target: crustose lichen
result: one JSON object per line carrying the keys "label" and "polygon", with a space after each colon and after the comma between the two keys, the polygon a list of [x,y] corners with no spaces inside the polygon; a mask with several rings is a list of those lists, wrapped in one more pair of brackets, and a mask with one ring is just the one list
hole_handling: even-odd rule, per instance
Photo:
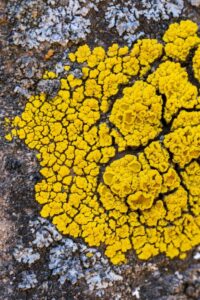
{"label": "crustose lichen", "polygon": [[[7,140],[17,137],[25,142],[29,149],[34,149],[38,151],[37,157],[41,167],[42,180],[35,185],[36,199],[42,206],[41,213],[43,217],[50,217],[60,232],[75,237],[81,237],[91,246],[105,245],[105,253],[115,265],[125,261],[125,253],[133,248],[140,259],[147,259],[160,253],[164,253],[171,258],[178,256],[183,259],[188,251],[200,242],[200,165],[199,161],[200,151],[200,100],[195,82],[200,81],[200,39],[197,34],[197,25],[189,20],[170,25],[163,38],[164,45],[153,39],[138,40],[130,49],[126,46],[121,48],[115,43],[105,51],[102,47],[97,47],[92,50],[86,45],[79,47],[77,51],[69,54],[69,59],[81,65],[83,77],[77,78],[71,73],[60,79],[60,89],[55,98],[49,100],[45,94],[30,97],[21,116],[17,116],[11,121],[12,129],[6,136]],[[190,82],[185,64],[193,48],[196,51],[192,61],[195,80]],[[56,73],[47,71],[44,75],[44,79],[53,79],[57,77]],[[157,68],[151,68],[153,63],[160,60]]]}

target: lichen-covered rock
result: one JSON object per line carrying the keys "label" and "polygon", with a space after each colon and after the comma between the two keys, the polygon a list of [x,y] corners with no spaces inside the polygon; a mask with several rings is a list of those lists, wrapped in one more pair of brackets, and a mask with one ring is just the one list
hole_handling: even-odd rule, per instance
{"label": "lichen-covered rock", "polygon": [[161,0],[146,0],[138,1],[132,0],[119,2],[115,0],[110,2],[107,8],[105,15],[109,28],[115,28],[119,35],[123,37],[124,40],[128,42],[129,46],[133,42],[145,34],[141,28],[140,30],[140,18],[157,21],[170,19],[170,17],[179,17],[181,14],[184,7],[184,3],[183,0],[169,1]]}
{"label": "lichen-covered rock", "polygon": [[39,0],[41,1],[34,0],[28,1],[24,0],[17,4],[14,0],[9,2],[7,9],[8,11],[8,16],[11,22],[16,23],[12,32],[12,39],[14,44],[25,46],[29,48],[37,47],[40,43],[45,42],[67,44],[69,40],[78,41],[85,38],[90,31],[91,21],[90,23],[89,14],[92,9],[98,10],[97,5],[100,0],[89,1],[87,0],[79,0],[47,1]]}
{"label": "lichen-covered rock", "polygon": [[18,287],[23,290],[28,290],[35,287],[38,283],[37,276],[31,268],[34,267],[34,263],[39,262],[42,256],[42,251],[47,251],[48,262],[47,267],[53,278],[57,276],[61,286],[69,282],[74,285],[80,282],[80,280],[85,280],[87,287],[91,292],[94,291],[98,294],[103,294],[105,289],[110,286],[111,287],[115,282],[124,280],[120,274],[121,272],[119,269],[111,267],[108,260],[95,248],[89,248],[84,244],[68,238],[63,238],[52,224],[47,220],[40,217],[29,223],[29,229],[32,234],[32,238],[29,243],[29,247],[25,248],[23,244],[24,243],[18,244],[13,253],[15,260],[27,269],[22,272],[19,280]]}
{"label": "lichen-covered rock", "polygon": [[[183,111],[195,113],[199,105],[198,88],[189,81],[187,70],[176,60],[185,61],[191,49],[198,45],[197,26],[194,22],[188,20],[170,25],[163,38],[166,44],[164,48],[157,40],[145,39],[139,41],[130,48],[114,44],[106,50],[102,47],[91,48],[87,45],[80,46],[75,52],[69,53],[69,58],[75,65],[79,64],[83,75],[78,77],[70,72],[70,64],[64,67],[68,72],[65,77],[52,71],[44,71],[43,80],[61,82],[56,96],[50,99],[45,93],[30,97],[21,115],[10,121],[6,119],[7,125],[11,127],[5,139],[10,140],[14,137],[21,138],[30,149],[38,150],[37,157],[41,167],[42,180],[35,185],[36,199],[42,206],[41,217],[50,217],[60,232],[75,237],[82,237],[91,246],[106,245],[105,253],[115,265],[126,261],[125,253],[133,248],[140,259],[146,259],[164,252],[170,258],[176,257],[185,258],[187,251],[199,244],[200,232],[199,200],[200,190],[195,187],[198,183],[200,147],[198,118],[194,125],[184,124],[181,118]],[[67,276],[73,281],[80,276],[79,264],[76,260],[77,271],[70,270]],[[66,244],[51,253],[55,257],[65,252]],[[151,66],[163,56],[165,61],[160,63],[156,70],[151,71]],[[50,264],[50,268],[54,269],[57,264]],[[122,97],[118,96],[122,85]],[[134,84],[126,87],[134,79]],[[172,121],[177,128],[171,127]],[[103,115],[105,121],[100,120]],[[123,150],[124,154],[119,158]],[[131,150],[130,154],[125,154]]]}
{"label": "lichen-covered rock", "polygon": [[200,1],[198,0],[189,0],[189,1],[191,4],[192,5],[196,7],[199,7],[200,5]]}
{"label": "lichen-covered rock", "polygon": [[[33,300],[42,299],[108,299],[112,300],[123,299],[134,299],[177,300],[200,299],[199,280],[200,259],[198,247],[192,249],[184,260],[169,259],[164,255],[145,261],[138,260],[133,249],[126,252],[127,263],[114,267],[104,255],[105,249],[103,243],[98,249],[89,247],[83,240],[66,237],[57,231],[52,222],[42,218],[37,218],[41,207],[34,199],[34,186],[42,180],[42,176],[39,172],[40,166],[35,156],[38,152],[29,150],[18,138],[9,144],[4,139],[4,126],[0,126],[0,200],[1,204],[0,257],[0,298],[7,300],[29,299]],[[21,115],[30,96],[44,93],[48,93],[48,101],[55,98],[61,86],[64,87],[66,83],[61,78],[66,79],[69,74],[73,74],[75,78],[81,79],[91,73],[87,66],[87,61],[80,63],[70,61],[67,54],[76,52],[75,44],[81,45],[85,42],[91,52],[98,44],[106,52],[112,43],[118,43],[121,54],[127,55],[139,37],[145,37],[147,42],[158,39],[158,46],[165,46],[161,39],[169,25],[189,18],[199,24],[199,18],[198,1],[120,1],[78,1],[81,7],[88,7],[95,2],[97,10],[91,7],[86,15],[81,15],[82,26],[75,27],[75,34],[70,34],[71,24],[78,20],[77,15],[68,20],[61,14],[61,10],[66,12],[68,0],[45,0],[33,1],[1,0],[0,7],[1,41],[0,57],[0,118]],[[159,172],[163,179],[162,192],[166,197],[166,204],[160,199],[149,209],[141,210],[140,220],[147,228],[157,227],[162,218],[174,220],[176,216],[182,215],[186,201],[194,216],[199,216],[198,177],[198,166],[195,161],[176,171],[172,162],[172,156],[163,146],[165,137],[168,131],[165,126],[171,126],[171,131],[190,126],[199,126],[199,103],[193,108],[180,108],[179,103],[174,106],[179,110],[175,115],[170,108],[170,97],[168,93],[168,117],[172,117],[168,124],[164,123],[165,130],[161,132],[156,140],[136,149],[126,148],[126,142],[119,130],[108,120],[114,102],[123,97],[123,86],[119,85],[119,94],[112,96],[108,113],[101,113],[101,121],[107,124],[101,127],[101,135],[111,136],[113,148],[106,150],[106,154],[102,159],[98,184],[105,186],[107,192],[110,188],[104,181],[104,176],[113,162],[129,155],[135,159],[141,151],[140,162]],[[185,82],[187,87],[189,82],[198,87],[199,76],[198,45],[191,49],[182,37],[182,44],[189,54],[183,61],[173,52],[171,61],[179,62],[189,76]],[[160,57],[149,64],[152,51],[149,42],[146,54],[140,74],[142,78],[136,77],[127,85],[132,86],[137,79],[145,81],[148,75],[155,71],[161,63]],[[125,212],[128,204],[121,198],[116,199],[115,192],[102,196],[101,204],[110,213],[113,206]],[[82,268],[80,280],[76,277],[75,283],[67,279],[69,268],[63,269],[70,263],[76,271],[76,267],[73,262],[74,256]],[[109,225],[113,232],[118,228],[117,222],[125,221],[114,212],[109,221]],[[77,245],[75,253],[65,245],[66,238]],[[51,250],[56,250],[60,253],[62,246],[69,255],[62,254],[56,257]],[[180,183],[191,192],[188,199],[180,188]],[[98,159],[99,153],[93,150],[88,159]],[[177,85],[177,94],[183,95],[187,90]],[[86,135],[87,141],[92,142],[95,132],[91,131],[90,136]],[[119,179],[120,187],[126,185],[122,175]],[[170,89],[174,80],[178,84],[179,79],[171,76]],[[124,247],[130,248],[129,241],[124,239]],[[161,95],[164,104],[166,104],[166,95]],[[136,222],[133,210],[131,222]],[[182,48],[177,45],[177,49],[183,55]],[[61,264],[61,268],[54,263],[54,259]],[[53,269],[49,270],[50,256]],[[97,74],[95,65],[92,77]],[[42,33],[42,38],[33,34]],[[63,27],[59,30],[59,19]],[[177,244],[177,239],[173,236],[172,240]],[[79,60],[83,59],[79,50]],[[138,164],[134,164],[134,170],[138,168]],[[131,179],[126,177],[129,186]],[[120,70],[119,64],[114,70]],[[91,58],[90,65],[95,64]],[[124,233],[128,233],[124,225]],[[184,246],[188,249],[188,241]],[[56,270],[57,275],[51,275]],[[128,72],[135,72],[129,68]],[[66,28],[70,29],[68,35]],[[42,27],[47,31],[42,32]],[[163,63],[167,57],[163,57]],[[48,74],[54,78],[48,78]],[[118,234],[124,234],[119,230]],[[170,80],[169,76],[165,81]]]}
{"label": "lichen-covered rock", "polygon": [[36,261],[40,259],[40,254],[38,252],[34,253],[33,249],[29,248],[24,248],[21,246],[17,248],[16,248],[13,254],[14,254],[15,259],[20,263],[22,263],[26,264],[26,263],[30,265],[34,263]]}
{"label": "lichen-covered rock", "polygon": [[22,281],[19,283],[18,288],[22,290],[27,290],[35,287],[38,283],[38,281],[35,274],[32,272],[25,271],[21,273]]}

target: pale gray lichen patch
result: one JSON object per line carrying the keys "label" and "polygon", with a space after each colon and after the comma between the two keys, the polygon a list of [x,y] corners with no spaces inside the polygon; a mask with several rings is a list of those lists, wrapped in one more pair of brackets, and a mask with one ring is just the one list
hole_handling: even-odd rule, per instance
{"label": "pale gray lichen patch", "polygon": [[148,20],[153,20],[157,21],[162,20],[169,20],[171,16],[172,17],[178,17],[181,15],[184,5],[184,1],[182,0],[142,0],[143,9],[141,10],[140,15],[144,15]]}
{"label": "pale gray lichen patch", "polygon": [[38,283],[38,281],[34,272],[30,271],[23,271],[21,274],[21,281],[18,285],[18,288],[22,290],[26,290],[36,287]]}
{"label": "pale gray lichen patch", "polygon": [[36,89],[38,93],[45,93],[51,96],[49,97],[52,98],[57,94],[60,87],[60,81],[55,79],[54,80],[50,79],[46,80],[42,79],[38,82],[37,87],[37,89]]}
{"label": "pale gray lichen patch", "polygon": [[21,245],[20,245],[15,249],[13,254],[15,259],[20,263],[26,264],[26,263],[30,265],[34,263],[36,261],[40,259],[40,254],[37,252],[33,252],[35,251],[31,248],[25,248]]}
{"label": "pale gray lichen patch", "polygon": [[200,246],[198,247],[197,248],[193,256],[195,260],[200,260]]}
{"label": "pale gray lichen patch", "polygon": [[[94,30],[92,24],[94,20],[91,19],[92,11],[96,11],[97,15],[101,22],[105,19],[108,25],[109,30],[115,28],[117,33],[126,41],[130,44],[144,34],[140,26],[143,20],[147,21],[152,20],[158,22],[162,20],[167,20],[171,17],[179,17],[182,13],[184,6],[184,0],[132,0],[124,1],[114,0],[107,2],[100,0],[64,0],[60,1],[30,0],[23,0],[19,2],[11,0],[8,5],[7,10],[9,22],[14,25],[11,33],[12,41],[15,45],[19,45],[30,48],[37,48],[42,42],[57,43],[67,46],[68,41],[78,42],[87,38],[89,33]],[[99,10],[99,3],[103,2],[104,7],[103,12]],[[197,0],[195,2],[192,4],[197,6]]]}
{"label": "pale gray lichen patch", "polygon": [[48,247],[52,244],[57,241],[60,241],[62,238],[61,234],[59,233],[51,223],[44,219],[39,217],[39,218],[34,221],[30,221],[30,230],[34,237],[34,239],[32,242],[32,244],[38,248],[43,248],[43,247],[47,248]]}
{"label": "pale gray lichen patch", "polygon": [[140,17],[147,20],[159,21],[162,20],[167,20],[171,17],[179,17],[181,14],[184,7],[184,0],[170,0],[172,1],[164,0],[140,0],[142,1],[135,0],[131,0],[123,2],[122,1],[119,5],[117,0],[113,0],[108,6],[105,16],[109,28],[115,28],[120,36],[122,36],[124,40],[128,42],[129,45],[144,34],[139,28],[140,24],[141,24]]}
{"label": "pale gray lichen patch", "polygon": [[144,33],[142,32],[136,32],[140,24],[139,19],[139,12],[135,5],[134,1],[128,1],[124,3],[124,5],[114,3],[116,2],[115,0],[109,4],[107,10],[105,14],[105,18],[108,23],[108,28],[110,29],[115,28],[120,36],[123,36],[124,40],[128,42],[130,44],[138,38]]}
{"label": "pale gray lichen patch", "polygon": [[[16,247],[14,251],[14,258],[26,268],[27,263],[30,269],[25,271],[22,275],[22,281],[19,285],[21,289],[28,289],[32,287],[36,278],[27,272],[32,272],[31,266],[36,260],[39,264],[41,257],[40,252],[45,250],[46,254],[45,253],[47,264],[43,267],[48,269],[52,277],[57,277],[61,286],[67,282],[73,285],[78,284],[80,280],[84,280],[88,291],[95,293],[99,296],[104,294],[104,290],[112,286],[115,282],[124,280],[121,272],[124,266],[115,267],[110,265],[108,259],[101,254],[101,252],[94,248],[90,248],[85,244],[81,242],[75,241],[69,238],[62,237],[52,224],[47,220],[40,217],[29,223],[29,228],[32,235],[32,239],[29,243],[30,247],[25,247],[21,244]],[[28,277],[25,282],[25,273]]]}
{"label": "pale gray lichen patch", "polygon": [[63,239],[61,244],[51,249],[49,257],[50,258],[49,267],[52,271],[52,275],[58,275],[60,283],[64,284],[66,280],[71,282],[73,284],[77,283],[79,279],[84,278],[87,284],[90,291],[104,289],[108,287],[108,286],[112,286],[113,282],[124,279],[118,274],[110,267],[107,259],[103,257],[100,252],[93,248],[87,248],[84,244],[75,242],[70,239]]}
{"label": "pale gray lichen patch", "polygon": [[52,270],[52,275],[58,275],[59,277],[59,283],[64,284],[66,280],[70,281],[73,285],[74,284],[81,278],[83,278],[84,274],[83,274],[80,260],[78,256],[77,255],[75,256],[76,251],[78,250],[78,246],[71,240],[67,239],[62,242],[62,244],[55,247],[50,250],[49,257],[50,261],[49,262],[49,269]]}
{"label": "pale gray lichen patch", "polygon": [[66,45],[70,39],[76,42],[81,39],[85,39],[88,33],[90,33],[90,27],[91,23],[89,18],[89,14],[92,9],[98,10],[97,5],[101,0],[64,0],[60,1],[30,0],[24,0],[17,2],[13,0],[9,2],[8,7],[7,6],[9,20],[15,25],[12,31],[12,40],[15,45],[20,45],[24,47],[33,48],[38,47],[43,42],[58,43]]}

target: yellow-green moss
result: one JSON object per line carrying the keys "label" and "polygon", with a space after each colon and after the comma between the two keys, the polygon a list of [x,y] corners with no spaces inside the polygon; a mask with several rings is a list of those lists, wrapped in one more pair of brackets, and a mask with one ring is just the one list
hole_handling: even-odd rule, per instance
{"label": "yellow-green moss", "polygon": [[[125,253],[133,248],[140,259],[147,259],[160,253],[164,253],[171,258],[178,256],[183,259],[187,251],[200,242],[200,169],[198,161],[200,154],[200,117],[198,109],[200,104],[197,87],[190,81],[186,70],[179,62],[185,61],[191,49],[195,48],[199,42],[196,24],[190,21],[183,21],[170,25],[163,38],[165,46],[153,39],[145,39],[137,41],[130,50],[127,46],[121,48],[115,43],[108,50],[98,47],[92,49],[87,45],[80,46],[75,53],[69,53],[69,60],[81,64],[82,78],[76,78],[70,71],[70,66],[65,66],[68,75],[60,79],[60,90],[54,98],[50,99],[44,94],[33,96],[29,99],[22,114],[10,121],[6,119],[6,127],[12,126],[6,138],[9,142],[14,136],[24,141],[28,148],[36,150],[41,172],[43,179],[35,185],[35,197],[37,202],[41,204],[41,216],[52,220],[61,233],[75,237],[81,237],[91,246],[105,245],[105,253],[115,265],[126,260]],[[194,75],[199,81],[199,47],[193,58]],[[54,72],[45,71],[43,79],[59,78]],[[161,64],[153,71],[152,64],[160,58]],[[118,96],[122,88],[122,97]],[[162,55],[166,60],[162,62]]]}

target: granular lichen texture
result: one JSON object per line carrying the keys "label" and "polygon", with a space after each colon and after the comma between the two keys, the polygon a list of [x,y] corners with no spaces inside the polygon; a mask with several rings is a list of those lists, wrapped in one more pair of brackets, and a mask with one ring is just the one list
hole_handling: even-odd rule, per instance
{"label": "granular lichen texture", "polygon": [[[41,216],[52,220],[58,230],[64,234],[75,238],[80,237],[90,246],[104,246],[106,255],[115,265],[126,261],[126,251],[134,249],[139,258],[145,260],[164,252],[170,258],[178,257],[184,258],[187,252],[200,242],[200,99],[198,92],[200,77],[200,39],[197,34],[198,27],[193,21],[188,20],[170,25],[161,42],[154,39],[140,39],[131,48],[114,44],[106,50],[102,47],[91,48],[87,45],[80,46],[76,52],[68,54],[72,67],[65,66],[67,73],[60,78],[53,71],[46,71],[43,79],[60,80],[60,89],[55,97],[50,97],[42,93],[29,99],[22,114],[10,120],[10,131],[6,136],[7,141],[16,137],[24,141],[28,148],[35,150],[41,168],[42,180],[35,185],[35,199],[41,206]],[[73,73],[73,65],[81,67],[82,75],[77,78]]]}

